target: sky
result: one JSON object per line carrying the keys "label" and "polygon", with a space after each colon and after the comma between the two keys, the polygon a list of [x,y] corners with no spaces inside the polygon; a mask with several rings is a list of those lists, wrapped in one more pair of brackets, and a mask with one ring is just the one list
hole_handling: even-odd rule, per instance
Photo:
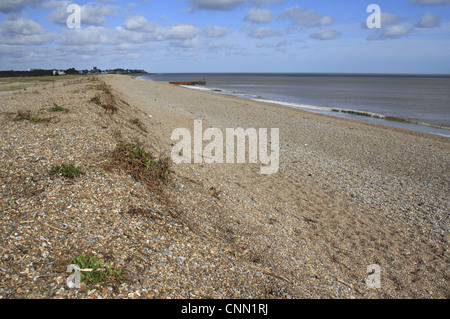
{"label": "sky", "polygon": [[[0,70],[54,69],[91,69],[95,66],[101,69],[127,68],[144,70],[153,73],[192,72],[282,72],[305,73],[392,73],[415,74],[450,74],[450,0],[322,0],[318,1],[266,0],[140,0],[130,1],[0,0]],[[367,10],[370,4],[377,4],[379,11]],[[67,8],[74,3],[79,9],[79,21],[76,10]],[[370,26],[379,21],[379,28],[369,28],[368,21]]]}

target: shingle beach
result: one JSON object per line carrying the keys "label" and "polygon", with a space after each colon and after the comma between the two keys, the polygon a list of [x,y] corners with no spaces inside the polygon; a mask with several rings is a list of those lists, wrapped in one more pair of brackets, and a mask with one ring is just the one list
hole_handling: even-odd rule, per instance
{"label": "shingle beach", "polygon": [[[244,298],[449,298],[449,225],[450,139],[446,137],[341,118],[162,83],[139,80],[123,75],[101,75],[44,83],[0,95],[0,298]],[[201,163],[171,164],[167,180],[158,187],[159,193],[126,171],[108,168],[112,153],[121,142],[141,145],[155,159],[169,158],[176,141],[170,139],[175,128],[193,129],[194,120],[202,120],[203,128],[275,128],[279,129],[279,170],[272,175],[260,174],[261,164]],[[71,290],[66,282],[65,262],[78,255],[94,256],[122,271],[123,277]],[[52,167],[71,162],[83,171],[74,179],[52,174]],[[368,266],[375,264],[381,268],[381,288],[369,288],[366,283]],[[68,112],[51,112],[53,106],[60,106]]]}

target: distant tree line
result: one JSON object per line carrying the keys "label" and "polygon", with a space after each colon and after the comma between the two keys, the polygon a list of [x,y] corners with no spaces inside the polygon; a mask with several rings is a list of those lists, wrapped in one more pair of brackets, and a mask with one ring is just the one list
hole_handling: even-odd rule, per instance
{"label": "distant tree line", "polygon": [[[46,70],[44,69],[32,69],[28,71],[18,71],[10,70],[0,71],[0,77],[17,77],[38,76],[44,76],[57,75],[60,73],[54,73],[55,69]],[[64,71],[63,75],[64,74],[93,74],[102,73],[101,70],[95,67],[91,70],[83,70],[79,71],[74,68],[70,68],[65,70],[57,70],[60,71]],[[146,71],[142,70],[117,69],[116,69],[112,70],[108,70],[102,71],[105,73],[132,74],[147,73]]]}
{"label": "distant tree line", "polygon": [[13,77],[32,76],[44,76],[53,75],[53,70],[38,70],[22,71],[18,71],[10,70],[8,71],[0,71],[0,77]]}
{"label": "distant tree line", "polygon": [[[56,69],[45,70],[47,69],[32,69],[28,71],[16,71],[12,70],[0,71],[0,77],[8,77],[37,76],[45,76],[54,75],[54,70]],[[66,70],[61,70],[66,74],[80,74],[80,72],[74,68],[70,68]],[[86,72],[87,74],[87,69]]]}

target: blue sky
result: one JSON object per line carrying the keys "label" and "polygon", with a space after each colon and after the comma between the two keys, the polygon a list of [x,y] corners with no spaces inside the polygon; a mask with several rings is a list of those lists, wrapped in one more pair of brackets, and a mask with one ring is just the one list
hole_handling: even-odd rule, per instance
{"label": "blue sky", "polygon": [[[0,69],[59,68],[91,69],[94,65],[101,69],[118,67],[144,69],[149,72],[321,72],[338,73],[407,73],[450,74],[450,0],[337,0],[303,1],[279,0],[145,0],[128,1],[0,0]],[[368,29],[366,20],[372,13],[366,11],[369,4],[377,4],[381,10],[381,28]],[[67,19],[71,13],[66,10],[71,3],[81,7],[80,28],[68,28]]]}

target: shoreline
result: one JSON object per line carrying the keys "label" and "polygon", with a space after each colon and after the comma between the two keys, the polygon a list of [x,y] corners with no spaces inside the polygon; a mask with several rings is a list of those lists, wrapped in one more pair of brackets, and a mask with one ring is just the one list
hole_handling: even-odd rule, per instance
{"label": "shoreline", "polygon": [[[227,95],[258,101],[265,103],[276,104],[288,107],[306,110],[311,112],[340,117],[353,119],[366,122],[375,123],[417,131],[448,137],[450,137],[450,127],[440,125],[401,117],[375,113],[368,111],[353,109],[302,104],[298,103],[267,99],[250,93],[241,93],[219,88],[199,86],[188,86],[180,85],[180,86],[195,90],[210,92],[217,94]],[[137,78],[138,80],[153,81],[164,83],[169,83],[164,81],[153,80],[149,78]]]}
{"label": "shoreline", "polygon": [[[202,92],[158,82],[138,81],[119,75],[104,75],[39,87],[5,95],[0,106],[4,127],[1,132],[0,166],[2,189],[0,228],[3,236],[0,266],[5,275],[0,277],[0,295],[5,298],[229,298],[284,299],[325,298],[448,298],[449,233],[448,216],[449,207],[448,196],[449,139],[441,136],[331,116],[228,96]],[[175,128],[186,128],[193,132],[194,120],[202,120],[204,128],[280,128],[280,167],[276,174],[260,175],[260,164],[172,164],[169,182],[164,187],[164,201],[125,172],[104,170],[103,165],[119,142],[138,143],[157,159],[169,155],[175,143],[169,138]],[[92,254],[124,270],[126,280],[81,290],[70,290],[65,285],[65,276],[56,268],[60,262],[79,253]],[[71,181],[49,176],[50,166],[71,161],[83,169],[84,175]],[[374,264],[381,266],[381,289],[369,289],[366,285],[367,267]],[[41,120],[36,122],[13,120],[19,110],[28,111]],[[54,103],[71,111],[67,113],[49,113]]]}
{"label": "shoreline", "polygon": [[[140,108],[151,114],[161,111],[169,116],[159,120],[167,125],[166,136],[176,127],[189,127],[193,120],[202,118],[205,130],[207,125],[221,129],[241,127],[267,128],[280,127],[280,168],[278,173],[267,178],[257,175],[259,164],[254,167],[212,164],[208,165],[184,164],[176,166],[178,170],[191,176],[193,168],[201,170],[193,176],[202,176],[211,183],[239,192],[235,185],[248,185],[240,189],[250,192],[254,207],[262,206],[262,211],[270,211],[276,216],[280,216],[280,209],[290,211],[288,220],[295,225],[297,217],[311,210],[316,212],[305,218],[318,221],[323,219],[323,245],[327,246],[325,238],[334,238],[377,229],[388,242],[389,250],[405,249],[393,243],[395,237],[399,236],[398,240],[409,233],[436,243],[437,237],[443,248],[448,240],[448,203],[446,191],[448,185],[449,141],[447,137],[367,122],[321,114],[229,96],[193,90],[164,83],[141,82],[134,88],[135,81],[128,86],[123,81],[120,86],[122,93],[134,95],[137,107],[141,98],[144,103]],[[373,227],[348,230],[347,226],[370,223],[372,215],[376,221]],[[333,222],[344,226],[345,231],[337,230]],[[354,241],[362,243],[360,238],[355,237]],[[374,239],[380,240],[379,235],[373,235]],[[331,234],[333,228],[339,234]],[[402,259],[397,255],[395,263]],[[111,81],[112,87],[120,88]],[[402,229],[408,230],[400,236]],[[309,202],[313,207],[305,206]],[[344,241],[337,240],[345,246]]]}

